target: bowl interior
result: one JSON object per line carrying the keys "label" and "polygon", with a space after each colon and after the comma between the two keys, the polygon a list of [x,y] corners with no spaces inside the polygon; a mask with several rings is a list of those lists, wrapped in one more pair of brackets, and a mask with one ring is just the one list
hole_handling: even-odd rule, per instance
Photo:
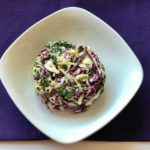
{"label": "bowl interior", "polygon": [[[17,106],[30,121],[39,129],[54,140],[64,143],[70,143],[81,140],[102,127],[116,116],[130,100],[140,86],[142,79],[142,69],[140,64],[136,57],[121,37],[107,25],[102,21],[87,11],[79,8],[66,8],[47,17],[33,26],[21,35],[8,49],[1,59],[1,79],[9,94]],[[38,51],[44,48],[45,44],[50,41],[67,40],[76,44],[88,44],[99,57],[101,61],[105,66],[107,79],[106,80],[105,91],[97,102],[84,113],[78,114],[72,114],[68,112],[50,112],[42,103],[34,91],[31,69]]]}

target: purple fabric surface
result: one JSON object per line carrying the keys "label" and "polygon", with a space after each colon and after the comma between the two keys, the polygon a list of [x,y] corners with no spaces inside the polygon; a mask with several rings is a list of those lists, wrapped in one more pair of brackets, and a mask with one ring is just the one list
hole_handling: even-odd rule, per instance
{"label": "purple fabric surface", "polygon": [[[141,62],[144,70],[144,79],[143,84],[130,103],[117,117],[101,130],[89,137],[88,139],[93,140],[133,141],[139,140],[150,141],[150,73],[150,0],[94,0],[40,0],[0,0],[0,57],[12,42],[24,31],[33,24],[44,17],[62,8],[70,6],[76,6],[84,8],[90,11],[101,18],[116,30],[127,42],[133,50]],[[16,107],[7,94],[7,93],[2,84],[0,82],[0,140],[7,140],[44,139],[48,138],[30,124],[24,117]]]}

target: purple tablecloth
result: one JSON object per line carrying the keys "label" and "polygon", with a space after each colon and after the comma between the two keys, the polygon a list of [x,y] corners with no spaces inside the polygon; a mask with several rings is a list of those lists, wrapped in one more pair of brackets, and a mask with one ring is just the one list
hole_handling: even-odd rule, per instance
{"label": "purple tablecloth", "polygon": [[[54,12],[59,9],[70,6],[76,6],[84,8],[90,11],[101,18],[111,26],[118,32],[119,32],[131,47],[141,62],[144,69],[144,79],[143,83],[141,87],[133,99],[130,103],[117,117],[101,130],[89,137],[88,139],[93,140],[112,140],[117,141],[127,140],[131,141],[140,140],[150,141],[150,1],[148,0],[80,0],[0,0],[0,57],[12,42],[24,31],[33,24],[42,18]],[[0,140],[11,140],[18,139],[22,140],[27,139],[45,139],[48,138],[30,124],[18,110],[9,97],[1,83],[0,84]]]}

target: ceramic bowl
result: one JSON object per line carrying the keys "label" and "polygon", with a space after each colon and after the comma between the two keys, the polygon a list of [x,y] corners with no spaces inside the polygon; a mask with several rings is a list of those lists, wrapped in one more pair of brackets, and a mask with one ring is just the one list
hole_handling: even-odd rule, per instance
{"label": "ceramic bowl", "polygon": [[[100,129],[108,123],[128,104],[135,94],[140,86],[143,78],[143,71],[139,61],[131,49],[118,33],[103,21],[91,13],[83,9],[74,7],[68,7],[70,8],[65,8],[54,13],[41,20],[32,26],[19,37],[15,41],[5,52],[0,61],[0,74],[1,80],[8,93],[13,101],[19,109],[30,122],[42,132],[49,137],[54,140],[61,143],[73,143],[82,140]],[[96,103],[92,106],[85,113],[73,114],[69,112],[52,112],[48,110],[35,93],[33,83],[31,69],[36,57],[37,52],[45,47],[45,44],[50,41],[55,41],[58,40],[67,40],[70,42],[77,44],[88,44],[97,55],[105,66],[107,79],[106,77],[105,91]]]}

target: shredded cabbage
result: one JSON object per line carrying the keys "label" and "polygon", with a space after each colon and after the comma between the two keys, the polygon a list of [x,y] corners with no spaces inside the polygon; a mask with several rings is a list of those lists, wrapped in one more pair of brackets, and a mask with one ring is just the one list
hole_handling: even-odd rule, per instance
{"label": "shredded cabbage", "polygon": [[77,113],[86,111],[88,107],[94,103],[98,99],[100,95],[104,90],[105,77],[106,78],[104,65],[100,62],[98,58],[95,54],[90,48],[89,46],[81,45],[75,45],[66,41],[58,41],[54,42],[49,42],[44,50],[42,50],[38,53],[37,57],[33,66],[32,72],[35,83],[35,88],[37,93],[50,110],[70,110],[73,112]]}

